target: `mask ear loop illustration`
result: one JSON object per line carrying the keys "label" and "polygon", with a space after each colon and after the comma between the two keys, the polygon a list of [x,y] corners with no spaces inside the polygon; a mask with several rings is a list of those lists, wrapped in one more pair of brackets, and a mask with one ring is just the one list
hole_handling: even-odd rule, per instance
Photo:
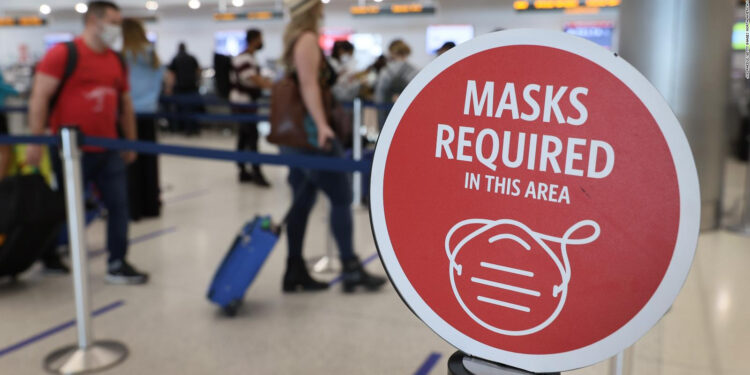
{"label": "mask ear loop illustration", "polygon": [[[447,235],[445,241],[445,248],[450,265],[449,273],[453,291],[457,300],[467,314],[476,322],[491,331],[501,334],[512,336],[520,336],[535,333],[545,328],[555,320],[563,308],[567,295],[567,290],[571,277],[571,269],[567,251],[567,245],[584,245],[595,241],[599,236],[601,231],[599,225],[591,220],[580,221],[569,228],[561,238],[536,232],[521,222],[510,219],[491,220],[483,219],[469,219],[460,222],[453,226]],[[478,317],[466,306],[457,289],[455,281],[454,271],[460,277],[464,268],[456,262],[456,257],[465,244],[483,233],[500,225],[509,225],[517,227],[531,236],[545,251],[555,264],[561,276],[561,283],[553,287],[552,295],[556,298],[560,295],[560,300],[556,309],[551,316],[542,323],[530,329],[517,331],[506,330],[495,327],[483,321]],[[452,249],[450,244],[454,234],[460,229],[468,225],[482,225],[462,240]],[[494,236],[489,239],[489,244],[505,239],[512,240],[523,246],[525,250],[529,251],[530,247],[526,242],[514,235],[506,233]],[[576,239],[571,238],[578,231],[585,227],[593,227],[593,233],[587,237]],[[562,262],[558,257],[545,242],[559,243],[561,247]],[[480,301],[486,302],[486,298],[478,297]],[[522,310],[529,312],[528,308]]]}

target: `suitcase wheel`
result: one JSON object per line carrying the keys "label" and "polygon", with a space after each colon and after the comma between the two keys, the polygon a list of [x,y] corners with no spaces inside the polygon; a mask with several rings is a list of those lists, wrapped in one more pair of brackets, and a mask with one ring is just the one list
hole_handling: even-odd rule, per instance
{"label": "suitcase wheel", "polygon": [[223,307],[224,312],[227,316],[232,317],[236,316],[240,306],[241,306],[242,302],[242,301],[238,299],[234,299],[230,303]]}

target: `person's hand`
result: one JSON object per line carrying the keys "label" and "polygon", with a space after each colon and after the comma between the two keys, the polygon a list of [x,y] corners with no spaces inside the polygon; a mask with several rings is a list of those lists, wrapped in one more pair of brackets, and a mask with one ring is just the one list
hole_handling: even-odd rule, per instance
{"label": "person's hand", "polygon": [[318,128],[318,147],[322,149],[328,149],[329,145],[328,146],[328,141],[335,138],[335,134],[329,125],[325,125]]}
{"label": "person's hand", "polygon": [[123,151],[121,155],[122,159],[124,160],[126,164],[132,164],[137,158],[137,154],[133,151]]}
{"label": "person's hand", "polygon": [[42,153],[42,146],[38,145],[30,144],[32,145],[27,145],[26,149],[26,153],[25,164],[34,167],[38,167],[41,161]]}

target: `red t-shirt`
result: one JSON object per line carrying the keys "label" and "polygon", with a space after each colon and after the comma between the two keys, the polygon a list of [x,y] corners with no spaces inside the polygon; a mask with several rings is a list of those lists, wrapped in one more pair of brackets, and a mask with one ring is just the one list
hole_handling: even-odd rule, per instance
{"label": "red t-shirt", "polygon": [[[104,52],[95,52],[79,37],[75,41],[78,56],[77,63],[73,72],[64,85],[55,106],[52,110],[49,122],[52,131],[56,134],[62,125],[77,125],[84,134],[98,137],[117,138],[117,121],[120,95],[129,91],[127,73],[115,52],[109,49]],[[68,55],[68,48],[62,43],[53,47],[38,64],[36,71],[61,79],[64,73]]]}

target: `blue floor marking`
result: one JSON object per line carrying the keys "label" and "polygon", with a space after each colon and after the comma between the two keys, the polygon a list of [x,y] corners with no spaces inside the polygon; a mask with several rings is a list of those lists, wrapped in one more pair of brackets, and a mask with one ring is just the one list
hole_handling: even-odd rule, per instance
{"label": "blue floor marking", "polygon": [[428,356],[422,364],[413,375],[425,375],[429,374],[434,367],[442,356],[440,353],[433,352]]}
{"label": "blue floor marking", "polygon": [[211,191],[211,189],[208,188],[200,190],[182,194],[167,198],[163,200],[163,204],[171,204],[176,203],[209,194]]}
{"label": "blue floor marking", "polygon": [[[15,351],[42,340],[76,325],[75,320],[71,320],[51,328],[40,333],[4,348],[0,349],[0,358]],[[123,300],[119,300],[110,304],[93,311],[92,316],[95,317],[103,314],[122,306],[125,302]]]}

